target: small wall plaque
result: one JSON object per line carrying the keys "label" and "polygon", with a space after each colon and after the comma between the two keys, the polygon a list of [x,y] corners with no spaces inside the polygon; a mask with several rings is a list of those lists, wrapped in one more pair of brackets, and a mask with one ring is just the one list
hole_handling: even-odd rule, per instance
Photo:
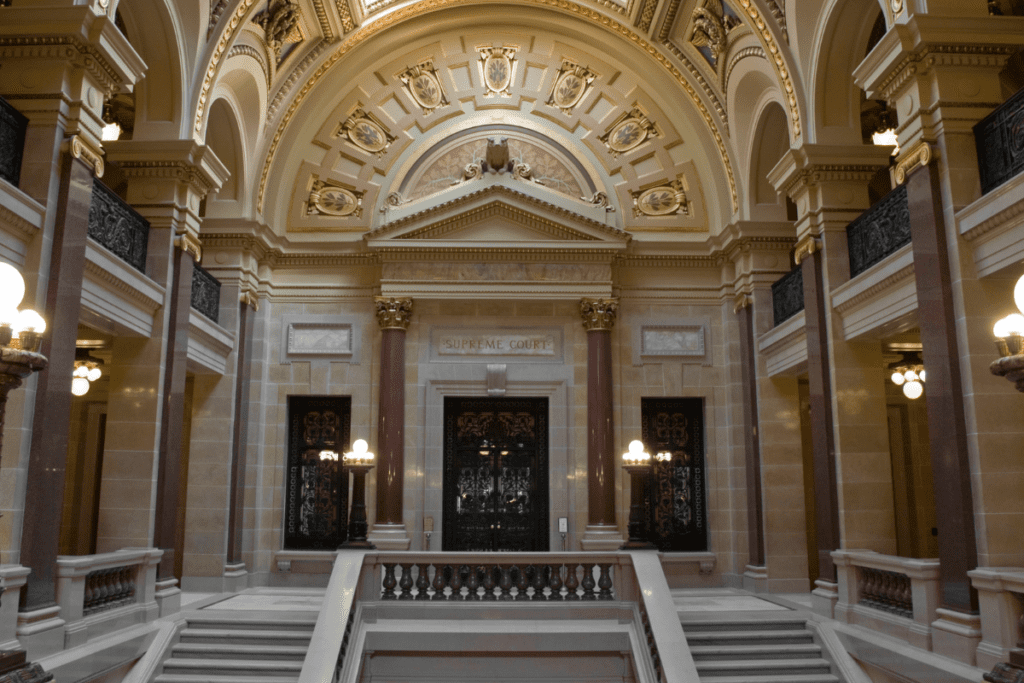
{"label": "small wall plaque", "polygon": [[352,332],[351,325],[345,324],[301,323],[293,323],[288,326],[287,345],[287,354],[292,355],[335,356],[350,356],[352,352]]}
{"label": "small wall plaque", "polygon": [[641,336],[641,356],[694,357],[705,357],[705,349],[704,330],[703,326],[643,326]]}

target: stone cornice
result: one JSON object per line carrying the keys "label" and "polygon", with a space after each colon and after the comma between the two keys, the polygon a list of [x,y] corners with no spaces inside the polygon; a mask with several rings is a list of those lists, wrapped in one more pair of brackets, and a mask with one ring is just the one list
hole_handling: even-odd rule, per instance
{"label": "stone cornice", "polygon": [[543,248],[527,249],[511,247],[505,248],[498,246],[452,247],[418,246],[411,248],[401,248],[381,247],[375,250],[382,262],[418,261],[431,260],[488,262],[611,262],[620,252],[614,249],[601,249]]}
{"label": "stone cornice", "polygon": [[514,219],[520,224],[557,239],[570,241],[574,240],[595,241],[595,237],[567,229],[559,223],[541,218],[522,209],[503,202],[495,202],[490,204],[467,211],[454,218],[420,228],[396,237],[397,240],[412,239],[437,239],[475,223],[483,219],[502,216]]}
{"label": "stone cornice", "polygon": [[155,299],[148,294],[132,286],[109,271],[100,264],[86,258],[85,265],[85,272],[97,280],[106,284],[117,291],[149,313],[155,313],[163,304],[162,300]]}
{"label": "stone cornice", "polygon": [[833,182],[854,182],[867,183],[878,170],[888,165],[890,148],[872,145],[835,146],[811,144],[792,149],[786,152],[775,167],[768,173],[768,179],[779,193],[792,196],[795,190]]}
{"label": "stone cornice", "polygon": [[143,140],[127,140],[106,143],[108,160],[117,163],[128,179],[148,178],[153,179],[174,180],[185,184],[188,188],[201,197],[220,188],[231,174],[211,148],[191,140],[147,141]]}
{"label": "stone cornice", "polygon": [[835,303],[835,297],[833,293],[833,306],[836,311],[843,315],[859,305],[888,290],[899,283],[914,276],[914,265],[912,261],[909,265],[879,280],[854,296],[840,303]]}
{"label": "stone cornice", "polygon": [[616,258],[614,263],[615,267],[634,268],[663,267],[680,268],[714,268],[720,266],[719,260],[716,256],[702,255],[682,255],[678,256],[668,255],[621,255]]}

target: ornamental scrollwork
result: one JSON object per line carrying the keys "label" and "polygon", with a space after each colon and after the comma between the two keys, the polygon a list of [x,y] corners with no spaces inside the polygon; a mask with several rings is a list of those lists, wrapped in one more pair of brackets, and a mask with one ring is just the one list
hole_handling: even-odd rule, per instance
{"label": "ornamental scrollwork", "polygon": [[378,297],[374,297],[376,316],[381,329],[395,329],[406,330],[410,322],[413,308],[413,300],[409,298]]}
{"label": "ornamental scrollwork", "polygon": [[691,44],[698,49],[712,67],[716,67],[727,46],[729,32],[741,23],[738,17],[720,0],[704,0],[703,5],[694,9],[690,39]]}
{"label": "ornamental scrollwork", "polygon": [[280,60],[285,43],[302,41],[301,34],[295,35],[301,15],[299,7],[293,0],[282,0],[270,6],[267,10],[254,17],[253,21],[264,29],[267,43],[276,56]]}
{"label": "ornamental scrollwork", "polygon": [[131,207],[101,182],[97,180],[93,184],[92,197],[89,209],[88,236],[93,239],[121,259],[141,272],[145,273],[146,260],[148,245],[149,223]]}
{"label": "ornamental scrollwork", "polygon": [[424,115],[428,115],[436,109],[450,104],[432,61],[427,60],[400,73],[396,76],[403,84],[408,94],[416,104],[420,106]]}
{"label": "ornamental scrollwork", "polygon": [[657,217],[681,214],[688,217],[691,213],[691,205],[687,197],[683,183],[681,179],[677,179],[672,182],[632,193],[633,199],[633,211],[634,217]]}
{"label": "ornamental scrollwork", "polygon": [[340,136],[344,135],[351,144],[362,150],[380,157],[384,156],[393,142],[397,139],[379,119],[362,109],[356,109],[337,129],[335,135]]}
{"label": "ornamental scrollwork", "polygon": [[587,67],[579,65],[567,60],[563,60],[561,67],[556,75],[546,104],[556,107],[569,116],[578,103],[587,95],[598,75]]}
{"label": "ornamental scrollwork", "polygon": [[611,330],[614,325],[618,308],[618,299],[582,299],[580,303],[580,313],[584,328],[589,331]]}
{"label": "ornamental scrollwork", "polygon": [[488,97],[496,96],[505,97],[511,96],[510,89],[514,79],[517,65],[516,54],[519,49],[515,46],[497,47],[481,46],[477,48],[479,55],[478,64],[481,78],[486,90],[483,96]]}
{"label": "ornamental scrollwork", "polygon": [[335,185],[330,185],[321,180],[316,180],[313,184],[307,203],[306,212],[307,216],[323,215],[335,217],[360,217],[362,213],[362,203],[363,193],[354,191]]}
{"label": "ornamental scrollwork", "polygon": [[630,111],[622,114],[607,128],[605,133],[598,138],[614,157],[637,148],[647,140],[660,135],[659,129],[648,117],[645,111],[638,105],[634,105]]}

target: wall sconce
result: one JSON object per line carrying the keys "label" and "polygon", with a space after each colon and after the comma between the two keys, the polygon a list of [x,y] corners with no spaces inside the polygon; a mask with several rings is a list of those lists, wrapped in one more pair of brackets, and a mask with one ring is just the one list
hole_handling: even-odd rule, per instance
{"label": "wall sconce", "polygon": [[0,347],[17,348],[31,352],[37,352],[42,336],[46,329],[46,323],[40,314],[31,309],[18,310],[25,293],[25,284],[21,273],[9,264],[0,262]]}
{"label": "wall sconce", "polygon": [[919,398],[923,393],[923,387],[926,377],[926,372],[918,352],[904,352],[902,360],[889,365],[888,369],[892,372],[890,379],[896,386],[901,386],[903,392],[906,397],[913,400]]}

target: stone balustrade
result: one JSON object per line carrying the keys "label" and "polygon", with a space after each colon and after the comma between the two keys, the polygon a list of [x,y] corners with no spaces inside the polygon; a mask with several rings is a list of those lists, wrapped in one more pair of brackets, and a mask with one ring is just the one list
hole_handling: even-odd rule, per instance
{"label": "stone balustrade", "polygon": [[836,565],[838,578],[838,601],[835,607],[835,619],[846,623],[863,626],[900,639],[922,649],[932,650],[932,624],[938,618],[939,594],[939,561],[935,559],[916,559],[891,556],[863,550],[841,550],[831,553]]}
{"label": "stone balustrade", "polygon": [[997,663],[1008,661],[1011,651],[1024,651],[1024,567],[989,567],[976,569],[968,573],[973,586],[978,592],[982,638],[976,649],[977,666],[990,671]]}
{"label": "stone balustrade", "polygon": [[151,621],[159,616],[159,608],[155,599],[157,565],[164,551],[158,549],[140,548],[86,556],[60,556],[57,560],[57,600],[60,607],[60,617],[65,623],[65,647],[73,647],[115,630]]}

